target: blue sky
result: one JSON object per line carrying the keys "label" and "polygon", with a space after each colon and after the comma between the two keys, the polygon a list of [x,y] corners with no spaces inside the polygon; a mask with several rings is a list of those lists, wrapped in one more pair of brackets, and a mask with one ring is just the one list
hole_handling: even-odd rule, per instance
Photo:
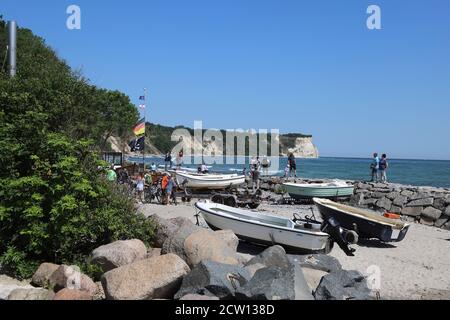
{"label": "blue sky", "polygon": [[[312,134],[321,154],[325,156],[366,157],[374,151],[387,153],[394,158],[450,159],[450,2],[446,0],[401,1],[357,0],[313,1],[287,0],[159,0],[97,1],[77,0],[40,1],[0,0],[0,13],[7,19],[16,19],[20,26],[29,28],[42,37],[74,68],[79,68],[96,85],[126,92],[136,104],[144,86],[150,90],[149,121],[168,125],[193,125],[194,120],[203,120],[205,128],[279,129],[283,132],[300,132]],[[71,4],[79,5],[82,13],[82,29],[69,31],[66,27],[66,7]],[[367,30],[366,25],[366,9],[371,4],[379,5],[382,13],[382,30]]]}

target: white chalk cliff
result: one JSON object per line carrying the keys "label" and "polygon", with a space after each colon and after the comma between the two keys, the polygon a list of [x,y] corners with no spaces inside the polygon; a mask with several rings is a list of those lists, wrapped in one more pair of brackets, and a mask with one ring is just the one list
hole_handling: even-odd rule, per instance
{"label": "white chalk cliff", "polygon": [[286,154],[287,155],[291,153],[293,153],[296,158],[318,158],[319,156],[319,152],[316,146],[313,144],[312,137],[299,137],[295,139],[295,145],[292,147],[283,150]]}

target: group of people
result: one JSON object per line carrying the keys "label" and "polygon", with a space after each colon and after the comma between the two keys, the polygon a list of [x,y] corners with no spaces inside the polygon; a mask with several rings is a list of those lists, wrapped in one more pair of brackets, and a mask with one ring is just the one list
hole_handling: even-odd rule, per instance
{"label": "group of people", "polygon": [[160,184],[162,196],[161,203],[168,205],[170,198],[176,204],[175,192],[174,194],[176,183],[172,176],[167,172],[165,172],[161,180],[162,181],[154,181],[155,174],[157,171],[156,165],[153,161],[150,166],[150,170],[147,170],[143,173],[139,173],[135,179],[130,179],[127,169],[120,170],[118,175],[113,165],[109,167],[106,173],[106,179],[111,182],[118,183],[134,183],[135,192],[137,201],[143,203],[144,193],[145,188],[155,184],[161,183]]}
{"label": "group of people", "polygon": [[[250,162],[250,176],[252,179],[252,187],[253,191],[259,189],[260,185],[260,176],[262,171],[263,175],[268,176],[269,174],[269,168],[271,164],[269,159],[266,157],[264,157],[261,162],[259,157],[253,157]],[[290,153],[284,175],[285,178],[295,176],[293,177],[297,177],[297,171],[296,160],[294,154]],[[244,169],[243,174],[246,175],[246,169]]]}
{"label": "group of people", "polygon": [[157,176],[154,175],[155,172],[146,171],[145,173],[140,173],[137,177],[135,182],[136,186],[136,196],[138,201],[143,202],[144,191],[146,187],[148,188],[154,185],[161,188],[161,204],[168,205],[170,200],[176,204],[175,189],[176,191],[176,182],[171,175],[167,172],[164,173],[162,177],[157,180],[153,179]]}
{"label": "group of people", "polygon": [[381,182],[386,183],[387,181],[387,174],[388,166],[387,156],[386,154],[382,154],[381,159],[378,155],[378,153],[374,153],[373,155],[373,159],[370,165],[371,173],[371,182]]}

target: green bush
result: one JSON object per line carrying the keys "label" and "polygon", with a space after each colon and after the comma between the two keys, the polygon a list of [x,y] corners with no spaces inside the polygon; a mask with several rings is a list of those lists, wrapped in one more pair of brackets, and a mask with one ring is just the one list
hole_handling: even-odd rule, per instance
{"label": "green bush", "polygon": [[[105,180],[98,155],[108,136],[112,134],[125,137],[138,117],[138,112],[123,93],[96,88],[70,69],[65,62],[57,58],[56,54],[29,30],[18,28],[18,73],[14,79],[10,79],[4,69],[0,72],[0,270],[20,278],[29,277],[41,261],[79,265],[85,272],[95,272],[87,263],[87,255],[96,247],[120,239],[138,238],[149,244],[153,231],[151,223],[144,216],[137,214],[132,202],[114,185]],[[0,44],[5,44],[6,27],[0,16]],[[0,51],[4,53],[4,48],[0,46]]]}
{"label": "green bush", "polygon": [[0,208],[0,253],[0,263],[6,271],[22,278],[28,277],[40,262],[51,261],[58,263],[77,264],[87,271],[86,257],[93,249],[101,245],[120,239],[138,238],[149,244],[153,230],[149,220],[143,216],[135,213],[132,200],[124,196],[116,185],[110,183],[104,179],[104,173],[97,168],[102,164],[96,157],[96,153],[88,151],[89,143],[83,141],[72,143],[64,135],[51,133],[41,146],[43,152],[38,156],[32,155],[33,174],[25,177],[3,179],[0,188],[2,200]]}

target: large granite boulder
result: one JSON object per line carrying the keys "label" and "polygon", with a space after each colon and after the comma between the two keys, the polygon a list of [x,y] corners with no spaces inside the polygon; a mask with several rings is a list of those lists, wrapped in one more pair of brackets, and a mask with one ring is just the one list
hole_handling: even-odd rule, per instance
{"label": "large granite boulder", "polygon": [[413,216],[411,217],[416,217],[420,216],[423,210],[423,207],[404,207],[401,212],[402,215]]}
{"label": "large granite boulder", "polygon": [[190,270],[187,264],[178,256],[174,254],[168,254],[157,256],[147,259],[137,261],[131,264],[114,269],[104,274],[101,279],[102,284],[107,299],[114,300],[138,300],[161,299],[171,299],[179,287],[183,278]]}
{"label": "large granite boulder", "polygon": [[389,193],[386,195],[386,199],[387,198],[392,201],[401,195],[400,194],[398,191],[394,191]]}
{"label": "large granite boulder", "polygon": [[240,288],[236,289],[236,298],[242,300],[295,300],[294,274],[288,270],[283,269],[279,267],[271,266],[273,267],[267,267],[257,270],[255,274],[250,281]]}
{"label": "large granite boulder", "polygon": [[147,254],[146,258],[152,258],[150,257],[160,256],[161,254],[161,250],[163,249],[159,248],[150,248],[147,250]]}
{"label": "large granite boulder", "polygon": [[371,291],[368,287],[365,277],[357,271],[340,270],[340,271],[331,272],[323,277],[319,285],[314,293],[316,300],[369,300],[371,299],[370,295]]}
{"label": "large granite boulder", "polygon": [[288,257],[285,252],[284,248],[278,245],[276,245],[268,248],[258,255],[254,257],[245,264],[246,267],[249,267],[253,265],[258,265],[262,267],[278,267],[283,269],[287,269],[291,268],[291,264]]}
{"label": "large granite boulder", "polygon": [[411,201],[408,204],[407,202],[407,207],[418,207],[429,206],[433,205],[434,199],[431,197],[427,198],[421,198]]}
{"label": "large granite boulder", "polygon": [[9,300],[52,300],[55,295],[52,291],[46,289],[40,288],[19,288],[14,290],[9,294],[8,299]]}
{"label": "large granite boulder", "polygon": [[363,182],[359,182],[357,185],[357,189],[369,190],[373,187],[371,185]]}
{"label": "large granite boulder", "polygon": [[187,237],[184,243],[184,250],[189,266],[194,267],[202,261],[205,260],[211,260],[219,263],[237,265],[239,264],[239,259],[237,255],[235,246],[230,247],[228,243],[222,240],[221,237],[216,235],[215,233],[208,230],[201,230],[194,233]]}
{"label": "large granite boulder", "polygon": [[217,237],[224,242],[227,246],[235,251],[236,251],[239,244],[239,240],[238,238],[232,230],[219,230],[214,232],[215,236]]}
{"label": "large granite boulder", "polygon": [[393,205],[400,207],[402,207],[407,203],[408,199],[407,197],[403,195],[400,195],[396,197],[393,201]]}
{"label": "large granite boulder", "polygon": [[115,242],[105,245],[99,247],[94,250],[91,255],[91,262],[94,264],[100,266],[104,273],[118,267],[129,264],[137,260],[145,259],[147,255],[147,249],[144,243],[140,240],[136,239],[116,241]]}
{"label": "large granite boulder", "polygon": [[17,280],[12,278],[5,275],[0,275],[0,300],[7,300],[9,296],[14,290],[19,289],[32,289],[35,287],[33,287],[28,283]]}
{"label": "large granite boulder", "polygon": [[203,260],[187,275],[183,279],[180,290],[175,294],[175,299],[179,299],[189,294],[196,294],[217,297],[220,299],[231,299],[235,294],[236,289],[246,284],[250,280],[251,276],[249,272],[244,268],[240,266],[225,264],[207,260]]}
{"label": "large granite boulder", "polygon": [[437,209],[433,207],[429,207],[425,208],[421,215],[422,215],[422,217],[428,220],[435,221],[441,216],[442,212],[442,211]]}
{"label": "large granite boulder", "polygon": [[375,198],[368,198],[366,199],[365,199],[361,201],[361,205],[366,206],[371,206],[375,205],[378,200]]}
{"label": "large granite boulder", "polygon": [[446,208],[446,204],[445,199],[444,197],[436,198],[436,196],[433,205],[433,207],[441,211],[444,211]]}
{"label": "large granite boulder", "polygon": [[385,197],[383,197],[376,202],[376,206],[378,206],[378,207],[386,210],[390,210],[392,205],[392,201]]}
{"label": "large granite boulder", "polygon": [[450,230],[450,221],[447,222],[441,227],[446,230]]}
{"label": "large granite boulder", "polygon": [[65,288],[57,292],[53,299],[54,300],[60,300],[64,301],[64,300],[68,301],[85,300],[92,300],[92,297],[88,292],[80,290]]}
{"label": "large granite boulder", "polygon": [[414,194],[414,192],[410,190],[404,189],[406,190],[403,190],[399,193],[402,195],[407,197],[408,198],[412,197]]}
{"label": "large granite boulder", "polygon": [[154,215],[149,218],[153,221],[153,222],[155,226],[155,229],[153,237],[153,243],[155,247],[157,247],[161,248],[166,240],[169,238],[171,238],[176,231],[180,226],[177,224],[173,222],[163,218],[157,215]]}
{"label": "large granite boulder", "polygon": [[36,286],[41,287],[48,287],[49,285],[49,280],[51,276],[59,267],[59,265],[51,263],[42,263],[38,268],[32,277],[32,279],[31,283]]}
{"label": "large granite boulder", "polygon": [[86,275],[82,273],[77,268],[70,266],[60,265],[57,270],[52,273],[49,279],[49,286],[56,292],[57,292],[65,288],[79,290],[88,292],[92,296],[96,293],[97,287],[92,279]]}
{"label": "large granite boulder", "polygon": [[187,261],[186,255],[184,251],[184,243],[187,238],[192,234],[201,230],[203,230],[201,227],[197,226],[190,221],[186,219],[182,220],[175,220],[176,224],[179,227],[173,232],[174,233],[163,242],[161,253],[163,254],[172,253],[176,254],[182,258],[183,260]]}
{"label": "large granite boulder", "polygon": [[413,194],[408,198],[411,200],[416,200],[423,199],[432,198],[432,196],[430,192],[426,191],[423,189],[418,189],[420,190],[415,190]]}
{"label": "large granite boulder", "polygon": [[446,216],[442,216],[442,218],[439,218],[439,219],[435,221],[434,226],[440,228],[441,228],[448,222],[450,218]]}
{"label": "large granite boulder", "polygon": [[447,207],[443,213],[445,216],[450,217],[450,205],[448,206]]}

